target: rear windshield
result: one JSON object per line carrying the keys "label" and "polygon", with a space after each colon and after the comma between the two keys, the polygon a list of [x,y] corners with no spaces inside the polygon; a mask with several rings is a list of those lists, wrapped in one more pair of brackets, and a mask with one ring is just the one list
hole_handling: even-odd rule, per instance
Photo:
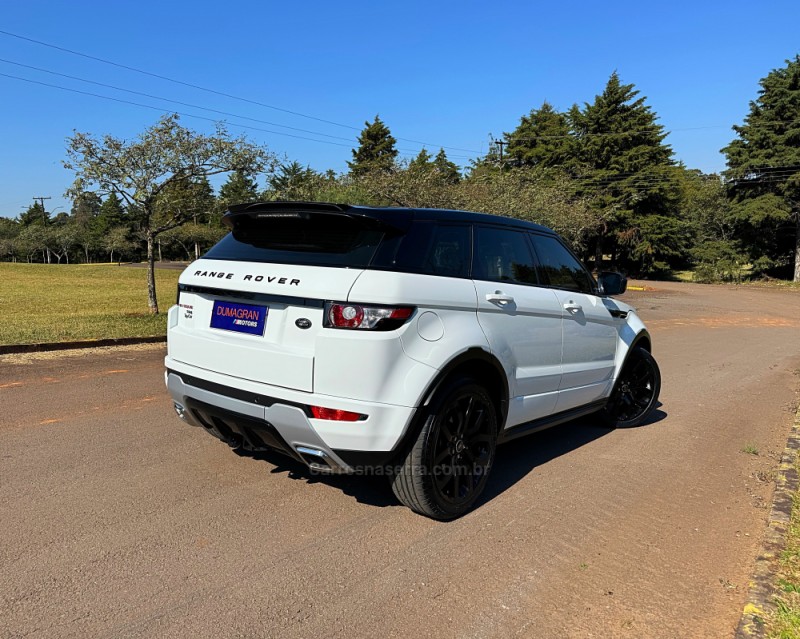
{"label": "rear windshield", "polygon": [[343,216],[311,213],[300,216],[274,217],[258,219],[244,217],[237,221],[237,227],[206,253],[204,257],[209,259],[364,268],[369,264],[384,235],[384,229],[366,227],[362,222]]}
{"label": "rear windshield", "polygon": [[302,216],[271,217],[258,219],[244,217],[238,221],[235,230],[224,238],[203,257],[210,259],[378,269],[400,272],[420,273],[450,277],[468,277],[471,257],[471,230],[468,224],[437,223],[426,221],[416,221],[403,231],[362,219],[338,215],[303,213]]}

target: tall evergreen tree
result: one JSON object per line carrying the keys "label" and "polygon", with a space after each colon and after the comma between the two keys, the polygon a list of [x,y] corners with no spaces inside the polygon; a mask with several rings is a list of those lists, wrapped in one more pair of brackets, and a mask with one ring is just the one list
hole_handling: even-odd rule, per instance
{"label": "tall evergreen tree", "polygon": [[90,192],[78,193],[74,198],[68,223],[72,226],[70,235],[63,234],[62,238],[66,240],[69,236],[83,248],[85,262],[90,262],[90,251],[100,244],[101,237],[97,231],[97,219],[99,215],[102,203],[101,199],[96,193]]}
{"label": "tall evergreen tree", "polygon": [[617,261],[628,268],[645,272],[663,270],[685,250],[679,222],[674,219],[680,194],[680,185],[674,174],[671,148],[663,142],[666,135],[656,116],[632,84],[622,84],[615,71],[609,79],[604,91],[582,109],[574,105],[568,114],[575,141],[575,160],[579,171],[583,171],[583,193],[592,197],[593,205],[603,212],[604,221],[590,240],[594,247],[596,267],[600,267],[603,254],[611,251]]}
{"label": "tall evergreen tree", "polygon": [[418,155],[409,163],[409,170],[427,170],[432,168],[432,157],[428,151],[424,148],[422,148]]}
{"label": "tall evergreen tree", "polygon": [[750,103],[750,111],[743,124],[732,127],[738,136],[722,151],[727,157],[728,170],[724,173],[730,184],[729,190],[738,215],[743,225],[743,239],[754,260],[765,257],[778,264],[794,261],[793,280],[800,283],[800,54],[793,59],[787,60],[785,67],[773,70],[761,80],[759,94],[756,100]]}
{"label": "tall evergreen tree", "polygon": [[39,202],[35,202],[23,213],[19,217],[19,221],[22,226],[39,225],[44,226],[50,222],[49,214],[45,210]]}
{"label": "tall evergreen tree", "polygon": [[230,174],[226,182],[221,186],[218,199],[223,209],[233,205],[257,201],[258,199],[258,186],[256,181],[253,176],[242,171],[238,170]]}
{"label": "tall evergreen tree", "polygon": [[74,197],[70,214],[75,221],[81,224],[87,223],[98,215],[102,204],[101,198],[95,192],[82,192]]}
{"label": "tall evergreen tree", "polygon": [[108,229],[125,225],[127,221],[124,207],[122,202],[115,192],[111,192],[106,198],[101,205],[98,215],[98,226],[104,234]]}
{"label": "tall evergreen tree", "polygon": [[277,170],[268,180],[271,191],[265,194],[267,199],[290,200],[300,200],[311,201],[315,199],[315,192],[323,177],[308,166],[304,167],[297,161],[279,165]]}
{"label": "tall evergreen tree", "polygon": [[461,181],[461,176],[459,168],[456,164],[449,160],[443,148],[440,149],[433,161],[432,165],[438,173],[442,180],[450,184],[455,184]]}
{"label": "tall evergreen tree", "polygon": [[539,109],[534,109],[526,116],[522,116],[520,123],[512,133],[503,133],[507,143],[508,159],[510,163],[519,166],[546,167],[563,166],[573,158],[573,138],[570,133],[569,121],[566,115],[555,110],[546,100]]}
{"label": "tall evergreen tree", "polygon": [[365,127],[360,134],[358,139],[359,147],[352,150],[353,161],[348,163],[351,175],[357,177],[373,171],[391,171],[398,153],[395,147],[396,141],[389,129],[377,115],[372,123],[365,122]]}

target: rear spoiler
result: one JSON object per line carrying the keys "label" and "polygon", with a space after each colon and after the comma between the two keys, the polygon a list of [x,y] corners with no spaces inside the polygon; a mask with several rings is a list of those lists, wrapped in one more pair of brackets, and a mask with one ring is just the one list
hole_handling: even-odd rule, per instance
{"label": "rear spoiler", "polygon": [[257,220],[264,220],[284,218],[309,219],[311,215],[321,215],[341,217],[359,221],[365,225],[397,232],[406,232],[410,223],[412,216],[388,209],[384,210],[364,209],[345,204],[310,202],[257,202],[230,206],[222,219],[223,224],[233,230],[242,219]]}

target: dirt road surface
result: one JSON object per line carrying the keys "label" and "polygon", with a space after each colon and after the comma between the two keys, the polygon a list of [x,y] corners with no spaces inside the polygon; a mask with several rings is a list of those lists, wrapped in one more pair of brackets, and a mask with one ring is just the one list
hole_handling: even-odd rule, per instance
{"label": "dirt road surface", "polygon": [[383,480],[352,477],[316,479],[288,460],[239,457],[220,442],[176,419],[163,387],[161,346],[53,356],[13,356],[0,360],[0,637],[636,637],[731,637],[746,598],[748,580],[761,540],[773,486],[771,478],[791,424],[800,378],[800,292],[658,283],[655,291],[626,293],[650,327],[663,375],[662,408],[653,424],[608,432],[587,419],[501,447],[484,502],[476,511],[453,523],[433,523],[397,505]]}

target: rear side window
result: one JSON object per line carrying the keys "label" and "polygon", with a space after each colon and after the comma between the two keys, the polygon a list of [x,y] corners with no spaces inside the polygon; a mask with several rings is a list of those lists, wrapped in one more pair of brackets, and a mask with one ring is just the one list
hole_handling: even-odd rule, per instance
{"label": "rear side window", "polygon": [[384,235],[384,230],[366,225],[360,220],[339,215],[305,213],[298,215],[272,216],[261,218],[245,218],[238,220],[236,228],[205,254],[204,258],[224,260],[364,268],[369,264]]}
{"label": "rear side window", "polygon": [[593,294],[595,289],[592,277],[582,265],[566,247],[555,237],[532,234],[530,236],[537,256],[544,283],[557,288],[579,292]]}
{"label": "rear side window", "polygon": [[537,284],[538,280],[530,247],[525,233],[503,228],[475,226],[475,247],[472,273],[473,279],[495,281],[513,282],[524,284]]}
{"label": "rear side window", "polygon": [[470,227],[465,224],[446,224],[423,221],[417,221],[412,224],[407,233],[391,237],[386,237],[371,264],[373,268],[404,272],[419,273],[449,277],[467,277],[470,261]]}

